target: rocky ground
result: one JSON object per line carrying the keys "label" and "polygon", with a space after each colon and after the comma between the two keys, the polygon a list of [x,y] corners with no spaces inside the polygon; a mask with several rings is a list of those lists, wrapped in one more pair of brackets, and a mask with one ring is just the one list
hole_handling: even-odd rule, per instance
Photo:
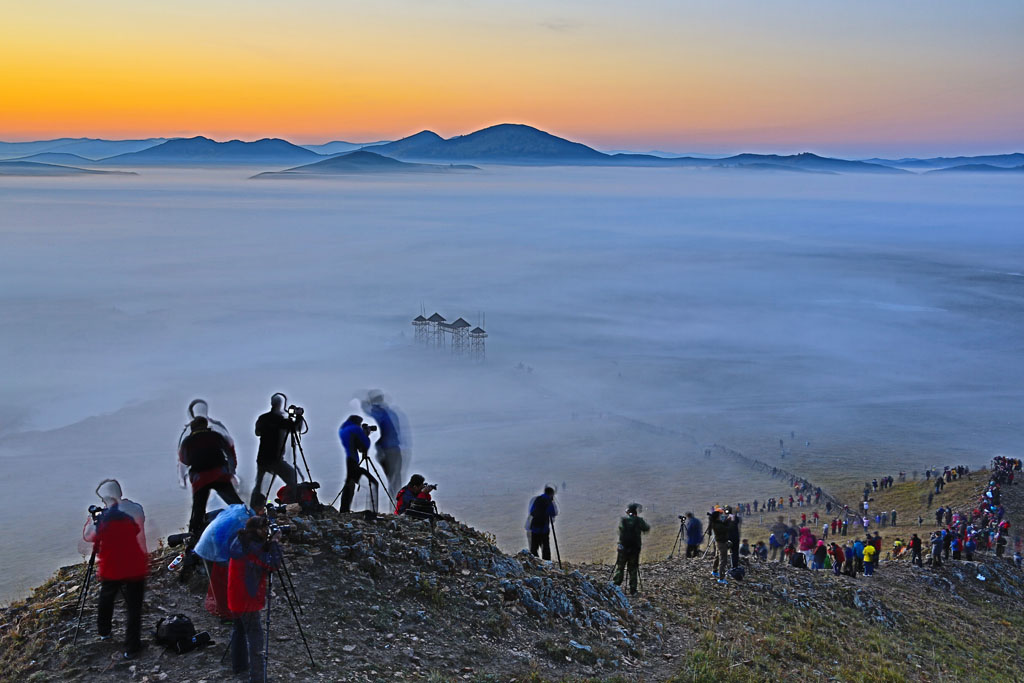
{"label": "rocky ground", "polygon": [[[285,545],[290,572],[303,607],[299,617],[317,665],[311,667],[298,630],[280,590],[274,590],[269,674],[272,680],[384,680],[405,679],[490,681],[557,680],[827,680],[856,681],[1020,680],[1024,665],[1019,639],[1024,631],[1024,575],[1005,558],[919,569],[904,561],[884,561],[874,577],[853,579],[773,564],[751,564],[746,580],[719,585],[710,578],[710,558],[645,562],[641,596],[631,600],[609,582],[609,566],[549,564],[524,554],[503,555],[488,536],[447,517],[433,531],[427,522],[387,515],[371,519],[329,511],[320,517],[290,516],[294,529]],[[122,662],[118,645],[95,636],[95,592],[88,602],[77,648],[71,645],[84,566],[65,567],[24,601],[0,611],[0,680],[231,681],[230,666],[219,663],[231,630],[204,610],[205,579],[198,574],[185,586],[166,568],[175,551],[153,553],[143,627],[151,630],[161,615],[184,612],[217,641],[214,647],[180,656],[151,644],[136,661]],[[115,633],[123,633],[123,610],[115,611]],[[1020,503],[1017,486],[1005,494],[1013,505]],[[967,503],[974,490],[964,484],[962,495]],[[918,499],[897,489],[888,495]]]}

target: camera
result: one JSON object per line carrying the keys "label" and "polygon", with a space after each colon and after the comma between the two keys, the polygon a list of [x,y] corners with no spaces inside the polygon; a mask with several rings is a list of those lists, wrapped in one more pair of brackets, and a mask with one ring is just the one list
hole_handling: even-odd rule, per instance
{"label": "camera", "polygon": [[304,413],[304,409],[300,407],[293,404],[287,408],[287,413],[291,419],[296,420],[302,417]]}
{"label": "camera", "polygon": [[88,508],[88,512],[94,524],[98,522],[99,516],[107,509],[101,506],[95,505],[90,505]]}
{"label": "camera", "polygon": [[378,427],[374,425],[371,425],[364,423],[361,426],[367,436],[373,432],[378,431]]}
{"label": "camera", "polygon": [[275,523],[271,523],[268,527],[268,539],[278,533],[282,535],[286,535],[291,531],[292,527],[291,525],[279,525]]}
{"label": "camera", "polygon": [[681,521],[685,521],[686,517],[685,515],[677,515],[678,519]]}
{"label": "camera", "polygon": [[167,545],[170,547],[176,547],[189,542],[191,538],[191,533],[183,533],[173,534],[167,537]]}

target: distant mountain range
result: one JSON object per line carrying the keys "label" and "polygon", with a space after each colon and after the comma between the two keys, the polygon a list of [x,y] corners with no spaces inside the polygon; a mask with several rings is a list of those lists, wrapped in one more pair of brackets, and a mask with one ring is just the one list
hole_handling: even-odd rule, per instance
{"label": "distant mountain range", "polygon": [[1024,165],[1024,153],[979,156],[941,157],[923,159],[913,158],[905,158],[896,160],[884,159],[869,159],[864,161],[877,164],[915,170],[922,170],[948,168],[959,166],[982,164],[1001,167],[1012,167]]}
{"label": "distant mountain range", "polygon": [[104,166],[124,166],[199,165],[259,165],[309,162],[325,158],[310,150],[293,144],[285,140],[269,138],[251,142],[237,140],[218,142],[202,136],[190,138],[173,139],[140,151],[109,157],[97,163]]}
{"label": "distant mountain range", "polygon": [[989,164],[965,164],[961,165],[927,171],[926,174],[943,173],[1024,173],[1024,165],[1009,167],[997,166]]}
{"label": "distant mountain range", "polygon": [[[981,167],[1012,168],[1024,165],[1024,153],[971,157],[846,160],[805,153],[790,155],[764,154],[738,154],[719,158],[701,154],[680,156],[662,152],[646,154],[626,152],[606,153],[523,124],[502,124],[446,139],[428,129],[396,141],[369,143],[334,141],[318,145],[299,146],[282,139],[270,138],[249,142],[238,140],[218,142],[202,136],[188,138],[128,140],[102,140],[87,138],[64,138],[47,141],[0,143],[0,159],[73,167],[216,167],[237,166],[287,169],[276,174],[321,174],[389,172],[439,172],[437,168],[402,167],[385,161],[450,164],[440,168],[452,170],[451,164],[618,166],[692,168],[741,168],[753,171],[892,174],[927,171],[957,167],[969,172],[994,172]],[[375,157],[352,157],[335,165],[317,166],[314,171],[300,169],[359,150],[372,152]]]}
{"label": "distant mountain range", "polygon": [[100,159],[120,154],[139,151],[165,142],[167,138],[152,138],[136,140],[107,140],[88,138],[62,138],[53,140],[28,142],[0,142],[0,159],[9,159],[47,152],[60,153],[71,153],[92,160]]}
{"label": "distant mountain range", "polygon": [[0,176],[62,176],[85,175],[136,175],[135,173],[119,171],[109,171],[89,169],[27,161],[9,160],[1,160],[0,165]]}
{"label": "distant mountain range", "polygon": [[401,160],[418,161],[431,160],[440,161],[532,165],[641,166],[699,167],[748,167],[752,170],[778,170],[782,167],[824,172],[905,173],[899,169],[870,163],[827,158],[807,153],[788,156],[745,154],[722,158],[686,157],[669,158],[647,154],[606,154],[585,145],[566,140],[529,126],[517,124],[500,124],[466,135],[445,139],[430,131],[424,131],[398,141],[366,148],[378,153]]}
{"label": "distant mountain range", "polygon": [[442,173],[458,171],[469,171],[480,170],[476,167],[469,165],[448,165],[413,163],[404,162],[365,150],[359,150],[306,165],[277,172],[264,172],[252,177],[261,179],[291,177],[303,177],[333,175],[408,173]]}

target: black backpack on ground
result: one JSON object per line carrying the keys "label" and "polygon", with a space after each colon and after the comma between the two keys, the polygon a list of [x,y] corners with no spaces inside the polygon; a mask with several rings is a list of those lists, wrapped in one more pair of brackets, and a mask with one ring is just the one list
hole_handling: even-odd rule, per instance
{"label": "black backpack on ground", "polygon": [[196,629],[190,618],[183,614],[176,614],[169,617],[161,618],[158,622],[154,634],[154,642],[180,651],[179,643],[190,643],[196,635]]}
{"label": "black backpack on ground", "polygon": [[741,580],[744,578],[746,570],[741,564],[729,570],[729,576],[737,580]]}

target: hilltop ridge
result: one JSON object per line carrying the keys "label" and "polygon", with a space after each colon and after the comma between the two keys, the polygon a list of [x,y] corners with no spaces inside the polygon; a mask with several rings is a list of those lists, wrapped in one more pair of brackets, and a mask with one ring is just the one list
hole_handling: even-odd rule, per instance
{"label": "hilltop ridge", "polygon": [[[444,515],[433,532],[427,522],[387,515],[370,518],[328,510],[320,517],[302,516],[295,509],[288,515],[294,528],[285,545],[290,571],[304,608],[301,620],[318,666],[310,667],[296,626],[279,595],[274,604],[270,674],[312,680],[424,679],[434,681],[657,680],[698,681],[830,678],[845,681],[1010,680],[1024,663],[1016,638],[1024,627],[1024,573],[1009,560],[985,553],[972,562],[953,561],[936,568],[912,566],[907,558],[884,557],[874,577],[852,578],[770,562],[749,564],[746,579],[719,586],[709,577],[711,557],[661,559],[643,564],[641,594],[630,598],[608,583],[610,566],[548,563],[523,553],[508,556],[493,546],[493,538]],[[177,657],[151,645],[136,662],[117,662],[118,647],[94,639],[95,600],[89,599],[78,649],[70,647],[83,565],[65,567],[24,602],[0,611],[0,678],[42,680],[207,680],[222,677],[229,670],[218,663],[230,630],[203,610],[204,579],[197,576],[185,587],[165,567],[176,551],[163,549],[153,554],[146,603],[145,629],[161,615],[184,611],[217,641],[217,646]],[[945,486],[942,503],[964,509],[974,504],[988,473],[981,471]],[[926,481],[908,481],[886,490],[886,504],[918,506]],[[1005,503],[1018,517],[1024,495],[1017,484],[1005,487]],[[866,647],[874,654],[870,666],[850,653]],[[123,626],[123,615],[115,613],[115,631]],[[899,534],[919,529],[905,522]]]}

